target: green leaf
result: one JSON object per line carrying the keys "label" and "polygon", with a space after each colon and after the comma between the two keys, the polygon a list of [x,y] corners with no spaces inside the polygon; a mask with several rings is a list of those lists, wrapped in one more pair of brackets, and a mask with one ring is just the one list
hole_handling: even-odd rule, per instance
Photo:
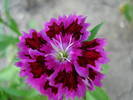
{"label": "green leaf", "polygon": [[96,100],[88,91],[86,94],[86,100]]}
{"label": "green leaf", "polygon": [[4,81],[2,82],[6,81],[10,81],[15,80],[16,72],[17,74],[19,69],[18,68],[14,66],[9,66],[11,67],[5,67],[4,69],[0,70],[0,81]]}
{"label": "green leaf", "polygon": [[0,50],[4,50],[6,48],[11,44],[13,44],[13,45],[17,43],[18,41],[18,39],[14,37],[8,35],[2,34],[0,34]]}
{"label": "green leaf", "polygon": [[47,97],[46,96],[38,95],[37,96],[27,97],[26,100],[47,100]]}
{"label": "green leaf", "polygon": [[8,100],[8,98],[6,94],[5,94],[1,88],[0,89],[0,100]]}
{"label": "green leaf", "polygon": [[102,73],[107,74],[109,70],[110,66],[106,64],[105,63],[102,67]]}
{"label": "green leaf", "polygon": [[21,35],[20,31],[19,30],[18,26],[16,22],[11,16],[8,11],[6,14],[7,19],[8,19],[7,23],[10,29],[12,29],[16,34]]}
{"label": "green leaf", "polygon": [[8,27],[18,35],[22,35],[21,34],[18,27],[17,23],[10,14],[9,9],[9,3],[10,5],[9,0],[3,0],[4,4],[3,3],[4,7],[5,13],[7,19],[6,23],[5,21],[2,23]]}
{"label": "green leaf", "polygon": [[[107,93],[104,91],[104,89],[98,87],[96,87],[96,90],[95,91],[89,92],[92,97],[91,98],[94,98],[92,100],[110,100],[110,98],[108,97]],[[89,100],[89,99],[86,99]],[[90,99],[91,100],[91,99]]]}
{"label": "green leaf", "polygon": [[[12,87],[9,85],[4,86],[0,87],[1,90],[6,94],[10,95],[12,98],[12,96],[19,97],[23,97],[28,98],[37,97],[41,96],[37,91],[26,86],[25,88],[20,88],[19,86],[17,87]],[[20,83],[20,85],[22,84],[24,83]],[[29,100],[31,100],[30,98]],[[10,82],[10,81],[9,80],[9,82]],[[44,98],[44,97],[43,96],[43,98]]]}
{"label": "green leaf", "polygon": [[100,29],[101,27],[104,23],[101,23],[97,25],[90,31],[91,33],[91,34],[88,39],[87,41],[93,40],[96,36],[96,35]]}
{"label": "green leaf", "polygon": [[20,91],[16,90],[18,89],[14,89],[7,87],[2,87],[3,91],[7,94],[11,96],[16,96],[17,97],[21,96]]}
{"label": "green leaf", "polygon": [[124,15],[129,22],[133,21],[133,3],[129,2],[127,3],[123,6],[124,11]]}
{"label": "green leaf", "polygon": [[133,4],[129,2],[125,4],[124,4],[121,9],[122,9],[122,12],[127,20],[130,22],[133,21]]}
{"label": "green leaf", "polygon": [[[26,98],[23,100],[37,100],[33,98],[39,98],[40,95],[39,94],[36,90],[33,89],[28,87],[21,79],[18,75],[18,70],[20,70],[16,67],[8,67],[0,71],[0,91],[2,90],[3,92],[11,97],[15,97],[22,98],[20,97]],[[18,100],[20,99],[15,99]],[[14,98],[13,100],[15,100]],[[30,99],[27,99],[28,98]]]}
{"label": "green leaf", "polygon": [[[5,93],[9,94],[10,96],[22,97],[28,95],[29,94],[28,91],[33,92],[29,90],[20,90],[20,89],[11,88],[11,87],[3,87],[2,89],[3,89],[3,90]],[[28,94],[27,93],[28,93]]]}

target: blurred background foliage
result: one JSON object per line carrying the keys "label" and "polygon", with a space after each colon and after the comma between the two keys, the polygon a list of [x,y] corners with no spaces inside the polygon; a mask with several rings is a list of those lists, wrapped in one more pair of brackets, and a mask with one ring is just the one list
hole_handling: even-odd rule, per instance
{"label": "blurred background foliage", "polygon": [[[0,69],[0,100],[47,100],[47,97],[43,96],[26,84],[24,83],[24,79],[19,77],[19,67],[18,69],[15,65],[15,62],[18,61],[16,54],[18,50],[17,47],[18,38],[21,34],[19,27],[17,23],[14,18],[10,15],[9,4],[9,0],[3,0],[3,8],[4,14],[3,12],[1,16],[0,14],[0,59],[6,59],[6,62],[3,62],[5,66],[2,66]],[[86,100],[109,100],[109,98],[103,88],[96,88],[96,90],[92,92],[87,92],[85,99]],[[133,21],[133,3],[129,3],[133,1],[130,0],[122,5],[120,8],[120,10],[129,22]],[[92,29],[91,31],[93,34],[89,40],[92,40],[95,36],[98,31],[103,24],[103,22]],[[107,65],[103,65],[103,73],[107,74],[109,66]],[[29,28],[33,28],[36,27],[36,22],[32,21],[29,24]],[[9,29],[8,30],[7,32],[4,31],[3,26]]]}
{"label": "blurred background foliage", "polygon": [[[7,66],[2,66],[2,68],[0,68],[0,100],[44,100],[48,99],[46,97],[41,95],[35,90],[31,88],[27,85],[24,83],[23,79],[19,77],[19,67],[18,69],[15,65],[15,62],[19,60],[17,59],[16,55],[17,51],[18,51],[17,46],[18,38],[21,34],[19,27],[16,21],[12,17],[10,14],[9,9],[9,0],[3,0],[3,11],[4,11],[3,15],[0,15],[0,59],[6,59],[6,62],[2,62]],[[5,26],[7,28],[8,32],[5,32],[3,28],[1,27]]]}
{"label": "blurred background foliage", "polygon": [[122,4],[121,3],[120,10],[120,11],[128,21],[128,22],[133,23],[133,0],[127,0],[127,1]]}

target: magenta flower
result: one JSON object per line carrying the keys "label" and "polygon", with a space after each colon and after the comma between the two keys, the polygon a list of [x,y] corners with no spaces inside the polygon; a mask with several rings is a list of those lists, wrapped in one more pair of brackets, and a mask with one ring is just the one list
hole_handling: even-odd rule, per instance
{"label": "magenta flower", "polygon": [[90,24],[85,22],[86,17],[74,15],[69,15],[71,16],[67,16],[59,17],[58,19],[52,18],[49,23],[48,21],[45,25],[45,29],[39,32],[33,29],[29,31],[29,34],[25,33],[20,37],[20,41],[18,45],[18,46],[20,50],[18,54],[20,61],[16,63],[18,64],[16,65],[20,67],[21,71],[20,75],[23,77],[26,77],[26,82],[32,86],[32,87],[37,89],[41,93],[48,96],[50,100],[62,100],[63,98],[64,97],[73,99],[76,97],[81,98],[86,95],[85,94],[88,89],[93,91],[95,86],[101,87],[102,85],[101,81],[104,77],[105,76],[101,73],[102,67],[101,69],[101,65],[107,63],[108,59],[106,55],[107,55],[103,48],[106,44],[106,43],[105,39],[101,39],[97,38],[91,41],[85,41],[91,33],[87,31],[87,29]]}

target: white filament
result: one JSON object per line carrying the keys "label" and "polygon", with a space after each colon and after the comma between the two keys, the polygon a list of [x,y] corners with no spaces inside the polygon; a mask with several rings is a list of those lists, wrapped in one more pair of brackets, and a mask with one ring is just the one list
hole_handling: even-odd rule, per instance
{"label": "white filament", "polygon": [[[52,40],[50,43],[53,48],[57,53],[57,55],[58,53],[63,61],[66,60],[69,62],[71,62],[68,57],[70,56],[66,57],[68,58],[64,57],[64,56],[62,52],[63,52],[67,53],[69,49],[74,43],[72,41],[72,37],[71,35],[68,43],[68,45],[64,50],[63,46],[63,42],[61,37],[59,35],[59,40],[53,38],[53,42]],[[58,56],[54,54],[53,54],[49,54],[51,55]]]}

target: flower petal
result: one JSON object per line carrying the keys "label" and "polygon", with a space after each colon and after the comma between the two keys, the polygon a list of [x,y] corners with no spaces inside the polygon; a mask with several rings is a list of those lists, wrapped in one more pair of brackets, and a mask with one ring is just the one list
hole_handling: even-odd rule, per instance
{"label": "flower petal", "polygon": [[105,39],[95,39],[91,41],[86,41],[82,42],[79,48],[81,51],[80,50],[81,54],[78,56],[77,57],[77,61],[80,67],[82,67],[87,68],[88,66],[93,67],[98,70],[101,69],[100,66],[102,64],[104,64],[108,62],[108,60],[106,52],[104,51],[104,47],[106,44],[106,43]]}
{"label": "flower petal", "polygon": [[49,50],[51,49],[50,44],[49,46],[47,41],[49,41],[49,38],[46,36],[45,35],[43,31],[39,32],[38,32],[35,30],[31,29],[28,35],[28,33],[23,33],[24,35],[20,37],[20,42],[18,44],[19,48],[20,46],[21,51],[24,50],[24,51],[27,50],[28,52],[28,49],[38,50],[39,51],[45,53],[46,49],[44,52],[45,45],[46,46],[50,49]]}
{"label": "flower petal", "polygon": [[91,50],[87,51],[83,51],[82,54],[84,56],[79,56],[77,62],[78,60],[78,64],[82,67],[87,67],[88,64],[94,67],[98,67],[96,66],[96,62],[101,56],[101,54],[95,50]]}
{"label": "flower petal", "polygon": [[96,38],[96,39],[89,41],[83,41],[81,47],[81,49],[86,50],[95,49],[99,48],[103,48],[107,43],[105,39],[101,38]]}
{"label": "flower petal", "polygon": [[51,21],[46,23],[45,26],[46,27],[45,31],[48,36],[48,37],[52,38],[56,36],[56,35],[61,33],[63,35],[70,33],[74,36],[72,37],[75,38],[77,40],[84,40],[88,38],[89,34],[90,33],[86,30],[87,28],[90,24],[86,23],[85,24],[85,20],[86,18],[82,16],[72,15],[68,16],[59,17],[58,19],[51,19]]}
{"label": "flower petal", "polygon": [[91,68],[89,68],[89,74],[87,79],[89,84],[88,88],[91,90],[95,89],[94,88],[94,86],[96,86],[101,87],[102,85],[101,80],[103,80],[104,76],[103,74]]}
{"label": "flower petal", "polygon": [[36,49],[41,48],[39,47],[47,42],[43,39],[43,38],[38,36],[38,34],[34,29],[32,32],[31,30],[32,36],[32,38],[27,38],[25,39],[25,43],[29,48]]}
{"label": "flower petal", "polygon": [[58,87],[60,92],[68,98],[75,98],[75,96],[78,96],[79,98],[83,96],[84,96],[84,95],[86,88],[85,84],[83,83],[82,79],[78,74],[75,69],[75,67],[72,63],[68,62],[64,63],[60,65],[58,70],[57,70],[51,75],[49,79],[51,84],[56,86]]}

